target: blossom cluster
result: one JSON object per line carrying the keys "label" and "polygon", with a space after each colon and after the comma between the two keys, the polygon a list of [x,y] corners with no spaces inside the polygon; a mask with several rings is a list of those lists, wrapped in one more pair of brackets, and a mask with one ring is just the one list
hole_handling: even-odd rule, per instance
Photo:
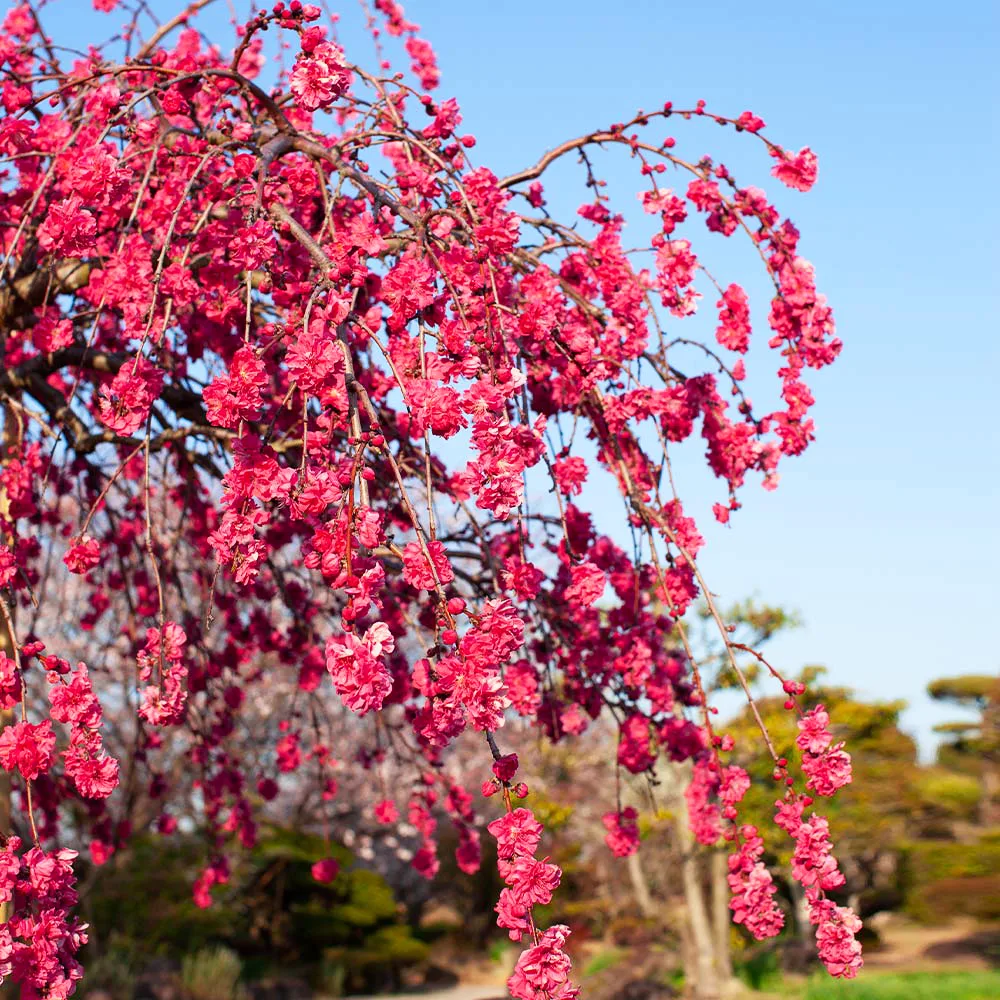
{"label": "blossom cluster", "polygon": [[820,958],[833,976],[853,979],[863,964],[861,945],[856,936],[863,924],[852,910],[838,905],[827,897],[827,892],[844,884],[844,877],[833,854],[829,838],[829,825],[825,818],[813,814],[807,819],[803,819],[804,811],[813,801],[807,796],[789,796],[776,803],[775,822],[796,841],[792,865],[793,876],[803,885],[809,910],[809,919],[816,928],[816,940]]}
{"label": "blossom cluster", "polygon": [[[723,837],[737,846],[730,855],[728,880],[734,921],[758,940],[776,936],[785,925],[785,916],[776,900],[777,886],[764,861],[765,845],[758,829],[750,824],[738,825],[738,805],[750,787],[750,776],[738,765],[721,765],[718,748],[733,749],[732,738],[715,738],[715,752],[705,752],[695,759],[685,794],[690,827],[699,843],[711,846]],[[804,819],[805,810],[814,803],[811,795],[795,793],[787,759],[777,758],[772,776],[786,791],[776,804],[775,824],[794,840],[790,874],[803,888],[810,920],[815,925],[818,955],[833,976],[853,979],[862,964],[861,946],[856,937],[862,923],[851,909],[837,905],[827,894],[842,887],[846,881],[833,854],[828,819],[814,813]],[[808,790],[822,788],[827,796],[851,781],[850,758],[829,732],[830,717],[823,705],[817,705],[798,718],[796,744],[802,753],[802,770]],[[806,688],[798,682],[785,681],[783,686],[788,695],[801,695]],[[793,696],[785,704],[791,710],[798,708]]]}
{"label": "blossom cluster", "polygon": [[11,836],[0,850],[0,902],[11,908],[12,914],[0,927],[0,980],[12,976],[22,984],[22,995],[31,1000],[44,997],[62,1000],[73,993],[84,971],[74,956],[87,940],[85,928],[71,913],[78,900],[72,864],[78,853],[65,848],[47,852],[35,847],[25,848],[20,838]]}
{"label": "blossom cluster", "polygon": [[561,877],[561,870],[555,865],[535,857],[542,835],[542,826],[529,809],[517,807],[489,824],[488,830],[497,840],[498,870],[505,883],[496,907],[498,925],[508,930],[511,940],[520,941],[526,934],[534,942],[520,956],[508,983],[511,995],[519,1000],[543,1000],[547,997],[572,999],[578,992],[570,983],[571,961],[564,948],[570,930],[563,925],[553,925],[539,934],[532,918],[532,907],[549,903]]}

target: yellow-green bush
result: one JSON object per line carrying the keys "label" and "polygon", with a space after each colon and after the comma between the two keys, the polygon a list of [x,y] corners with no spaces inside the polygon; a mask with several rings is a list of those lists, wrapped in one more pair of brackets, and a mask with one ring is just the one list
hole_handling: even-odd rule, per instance
{"label": "yellow-green bush", "polygon": [[901,857],[901,876],[906,912],[915,919],[930,922],[946,919],[958,914],[971,914],[973,910],[984,919],[1000,919],[1000,840],[985,838],[972,844],[949,841],[911,842],[904,847]]}

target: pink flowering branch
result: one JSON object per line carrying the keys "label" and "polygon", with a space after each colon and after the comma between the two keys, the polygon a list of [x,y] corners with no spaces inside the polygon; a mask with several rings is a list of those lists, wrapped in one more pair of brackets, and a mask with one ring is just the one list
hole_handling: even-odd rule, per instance
{"label": "pink flowering branch", "polygon": [[[737,824],[744,779],[731,765],[682,619],[699,596],[706,601],[734,672],[754,707],[729,631],[697,563],[703,540],[674,483],[671,449],[696,446],[721,486],[714,516],[728,522],[750,478],[774,488],[779,465],[811,444],[813,397],[802,376],[835,361],[841,344],[794,227],[764,195],[707,156],[684,156],[644,132],[670,118],[706,118],[762,141],[780,183],[805,191],[816,181],[816,157],[776,146],[751,111],[732,117],[668,106],[556,146],[531,167],[502,179],[472,162],[457,100],[435,96],[441,77],[433,50],[395,0],[376,0],[368,27],[402,45],[408,72],[382,76],[350,60],[313,3],[279,2],[240,25],[230,53],[204,44],[194,27],[201,0],[141,40],[142,9],[133,11],[125,40],[63,66],[32,4],[17,3],[4,19],[0,156],[10,181],[0,194],[0,402],[19,430],[0,471],[0,587],[15,654],[0,664],[0,695],[25,713],[0,734],[0,764],[23,793],[36,846],[26,850],[15,818],[1,871],[59,871],[39,892],[18,895],[9,939],[0,936],[0,971],[49,996],[69,996],[80,976],[70,853],[61,848],[74,815],[96,865],[127,845],[128,814],[167,837],[178,828],[170,797],[195,789],[209,849],[193,895],[203,907],[230,877],[229,853],[256,842],[256,816],[298,787],[318,788],[323,836],[345,772],[392,768],[413,783],[403,809],[419,840],[412,866],[432,878],[442,817],[458,830],[457,864],[469,872],[480,862],[473,796],[443,775],[442,765],[464,731],[484,733],[493,772],[482,793],[501,792],[506,812],[492,823],[504,885],[497,922],[525,946],[509,985],[518,998],[573,997],[565,927],[538,928],[532,908],[550,902],[561,873],[537,852],[541,838],[514,755],[502,753],[495,733],[516,713],[553,741],[583,734],[605,712],[617,723],[619,771],[653,775],[661,754],[693,762],[692,824],[737,846],[730,872],[735,917],[755,933],[777,929],[772,887],[755,835]],[[589,153],[598,146],[625,154],[656,232],[645,247],[630,248]],[[775,289],[766,309],[709,267],[695,236],[699,218],[713,238],[746,237]],[[831,794],[849,778],[849,757],[817,711],[803,715],[801,772],[808,792]],[[856,970],[852,916],[829,902],[826,874],[809,889],[821,954],[837,976]],[[585,196],[574,221],[548,216],[542,179],[549,165],[573,153],[583,162]],[[774,409],[754,409],[742,387],[762,319],[777,376]],[[605,534],[584,501],[601,476],[615,486],[634,540],[630,551]],[[791,825],[805,879],[830,862],[819,818]],[[618,796],[604,823],[609,848],[624,857],[638,849],[638,817]],[[675,327],[697,311],[704,285],[716,303],[714,341],[678,335]],[[267,88],[259,82],[275,35],[292,55]],[[31,944],[43,907],[58,910],[53,950]],[[805,802],[761,724],[787,802]],[[77,609],[68,635],[54,594],[70,591]],[[383,792],[372,818],[393,823],[400,810]],[[15,607],[32,608],[31,634],[13,635]],[[348,755],[333,747],[345,723],[360,745]],[[31,957],[30,975],[5,964],[11,950]],[[129,718],[107,719],[102,704],[136,706]],[[337,877],[332,857],[314,868],[320,882]],[[688,182],[682,191],[659,184],[669,169]],[[266,737],[247,741],[263,715]]]}

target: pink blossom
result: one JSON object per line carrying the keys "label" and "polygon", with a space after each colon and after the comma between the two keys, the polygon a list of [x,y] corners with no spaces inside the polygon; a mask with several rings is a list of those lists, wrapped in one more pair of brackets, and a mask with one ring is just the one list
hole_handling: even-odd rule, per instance
{"label": "pink blossom", "polygon": [[830,718],[823,705],[818,705],[800,719],[798,725],[800,732],[795,742],[803,752],[802,768],[807,777],[807,788],[827,797],[851,781],[852,774],[851,757],[844,749],[844,743],[833,744],[833,738],[829,731]]}
{"label": "pink blossom", "polygon": [[558,866],[530,857],[516,857],[508,869],[505,878],[519,904],[529,908],[537,904],[544,905],[551,901],[553,893],[560,883],[561,872]]}
{"label": "pink blossom", "polygon": [[272,228],[266,221],[261,219],[246,227],[237,231],[229,246],[230,256],[234,263],[249,272],[258,269],[278,253]]}
{"label": "pink blossom", "polygon": [[16,661],[5,653],[0,652],[0,709],[9,710],[19,703],[23,696],[23,688],[20,673],[17,667]]}
{"label": "pink blossom", "polygon": [[418,589],[432,590],[436,588],[435,574],[439,583],[444,584],[451,582],[455,577],[443,545],[440,541],[432,540],[427,543],[427,549],[433,562],[433,573],[419,542],[411,541],[403,548],[403,576],[410,585]]}
{"label": "pink blossom", "polygon": [[765,127],[765,123],[761,118],[749,111],[744,111],[737,120],[737,126],[747,131],[756,133]]}
{"label": "pink blossom", "polygon": [[817,924],[816,938],[819,955],[830,974],[836,977],[849,979],[854,978],[863,965],[861,944],[855,937],[862,927],[862,922],[852,910],[834,905],[825,900],[822,904],[814,906],[811,911],[811,920]]}
{"label": "pink blossom", "polygon": [[482,856],[480,840],[478,831],[470,827],[462,826],[460,830],[460,841],[455,853],[456,863],[460,871],[468,875],[475,874],[480,868]]}
{"label": "pink blossom", "polygon": [[517,856],[532,856],[539,845],[543,828],[530,810],[522,807],[504,815],[488,824],[488,830],[497,840],[498,856],[503,859],[511,859]]}
{"label": "pink blossom", "polygon": [[98,541],[88,536],[81,536],[67,551],[63,558],[63,560],[70,572],[82,575],[100,563],[100,546]]}
{"label": "pink blossom", "polygon": [[252,420],[257,417],[262,400],[262,391],[267,381],[265,365],[249,347],[242,347],[234,355],[227,375],[214,379],[205,389],[204,396],[208,418],[213,423],[221,427],[235,428],[241,420]]}
{"label": "pink blossom", "polygon": [[710,758],[702,757],[694,762],[691,778],[685,790],[685,796],[688,812],[688,819],[691,830],[698,842],[705,845],[713,845],[722,834],[722,823],[720,806],[712,799],[719,786],[719,779],[716,766]]}
{"label": "pink blossom", "polygon": [[361,639],[351,632],[339,637],[331,636],[326,643],[326,664],[334,685],[348,709],[362,715],[379,708],[392,689],[393,683],[391,676],[380,658],[383,654],[391,653],[394,647],[394,639],[383,622],[375,623]]}
{"label": "pink blossom", "polygon": [[777,935],[784,924],[784,915],[773,899],[777,889],[770,874],[760,858],[763,853],[763,843],[755,827],[747,825],[741,828],[739,850],[728,858],[729,871],[728,880],[732,893],[730,905],[735,923],[744,925],[756,940],[761,940]]}
{"label": "pink blossom", "polygon": [[328,106],[350,86],[352,73],[345,63],[342,50],[335,44],[327,42],[315,47],[309,55],[300,56],[291,73],[290,88],[302,108],[308,111],[314,111]]}
{"label": "pink blossom", "polygon": [[816,182],[818,167],[817,157],[807,146],[795,154],[790,154],[785,151],[773,148],[770,152],[779,162],[772,170],[772,175],[789,187],[804,192],[809,191]]}
{"label": "pink blossom", "polygon": [[380,824],[387,825],[394,823],[398,818],[398,810],[395,803],[390,799],[384,799],[375,804],[374,813],[376,819]]}
{"label": "pink blossom", "polygon": [[38,243],[42,250],[72,257],[86,256],[93,251],[97,229],[94,217],[83,210],[83,201],[77,194],[50,206],[45,220],[38,230]]}
{"label": "pink blossom", "polygon": [[580,604],[588,608],[600,598],[605,588],[606,582],[605,574],[595,564],[587,562],[573,567],[571,574],[571,584],[566,588],[565,599],[572,604]]}
{"label": "pink blossom", "polygon": [[824,817],[812,816],[809,820],[801,823],[795,833],[795,849],[792,861],[792,876],[807,889],[814,886],[822,890],[827,891],[840,887],[846,881],[839,870],[836,858],[832,856],[828,822]]}
{"label": "pink blossom", "polygon": [[332,882],[337,876],[340,870],[339,862],[333,858],[324,858],[314,863],[311,868],[311,872],[313,879],[317,882],[326,884]]}
{"label": "pink blossom", "polygon": [[0,851],[0,902],[5,903],[10,901],[13,897],[13,891],[21,870],[21,860],[17,852],[21,846],[21,840],[15,836],[8,838],[4,846]]}
{"label": "pink blossom", "polygon": [[563,949],[570,932],[566,925],[554,925],[542,932],[537,945],[524,951],[518,959],[513,973],[508,980],[508,988],[512,996],[518,1000],[574,1000],[579,991],[572,987],[569,980],[571,961]]}
{"label": "pink blossom", "polygon": [[[749,776],[715,756],[731,749],[702,723],[702,696],[677,645],[678,620],[703,594],[695,567],[706,539],[672,488],[684,486],[670,454],[702,454],[720,489],[702,505],[726,522],[748,480],[768,488],[815,437],[813,370],[832,364],[843,347],[797,227],[719,161],[656,130],[704,114],[771,160],[781,181],[803,190],[816,180],[816,157],[761,144],[759,116],[659,110],[622,125],[597,122],[576,155],[597,144],[635,168],[646,225],[633,235],[612,191],[593,178],[574,217],[562,218],[534,174],[473,165],[457,99],[429,96],[440,77],[434,51],[395,0],[372,0],[369,29],[405,60],[357,74],[315,5],[292,0],[252,18],[231,41],[206,38],[193,10],[145,51],[141,71],[115,71],[115,42],[53,64],[29,4],[0,15],[0,137],[12,314],[0,351],[16,410],[0,468],[0,584],[11,608],[40,607],[21,622],[18,653],[0,657],[0,707],[51,710],[42,724],[12,723],[0,737],[0,761],[31,800],[42,840],[57,844],[64,817],[98,866],[128,843],[127,812],[106,803],[120,776],[103,731],[114,708],[116,732],[133,733],[153,831],[168,837],[180,828],[166,794],[191,789],[207,844],[253,850],[260,810],[287,784],[325,805],[361,780],[373,788],[412,788],[405,813],[415,833],[414,871],[431,878],[438,870],[439,819],[451,821],[458,869],[473,872],[481,860],[475,803],[448,774],[451,746],[465,733],[477,750],[484,797],[509,813],[490,823],[504,887],[496,904],[498,924],[528,947],[510,981],[513,994],[535,1000],[572,997],[565,928],[542,926],[562,872],[540,852],[541,824],[518,803],[529,793],[502,733],[513,712],[552,744],[620,722],[616,764],[629,773],[652,772],[660,755],[694,766],[685,801],[698,840],[734,839],[730,876],[733,914],[756,938],[775,933],[783,919],[757,830],[734,827]],[[26,1000],[66,998],[81,977],[71,855],[27,849],[12,837],[0,852],[0,888],[11,917],[0,930],[0,976],[12,974]],[[823,958],[839,976],[857,968],[856,920],[826,897],[842,883],[825,820],[790,790],[774,819],[793,839],[791,873],[802,883]],[[718,285],[690,231],[692,212],[724,236],[743,228],[776,289],[766,314],[769,335],[752,358],[748,285]],[[799,727],[803,780],[818,798],[849,780],[850,758],[818,708]],[[601,819],[610,851],[627,857],[639,846],[638,814],[620,806]],[[112,653],[89,671],[60,657],[74,630],[88,632]],[[227,860],[213,856],[193,887],[199,907],[230,877]],[[346,710],[381,718],[327,726],[323,669]],[[764,383],[768,355],[779,380],[771,412],[750,402],[747,387]],[[296,37],[301,47],[271,92],[262,68]],[[690,331],[678,327],[717,286],[716,318]],[[622,499],[623,534],[602,534],[607,497]],[[56,602],[70,573],[78,615],[62,623]],[[680,194],[660,184],[678,162],[695,167]],[[372,822],[396,822],[395,801],[374,805]],[[248,735],[265,741],[249,755],[240,750]],[[653,305],[671,313],[662,332]]]}
{"label": "pink blossom", "polygon": [[749,349],[749,337],[751,331],[748,300],[745,291],[738,285],[731,283],[723,293],[723,297],[716,303],[720,311],[720,323],[716,333],[716,338],[721,345],[731,350],[744,353]]}
{"label": "pink blossom", "polygon": [[69,679],[50,687],[49,696],[52,707],[51,715],[54,720],[65,723],[70,723],[91,728],[95,728],[100,725],[102,714],[101,706],[94,694],[86,665],[80,662],[76,670]]}
{"label": "pink blossom", "polygon": [[517,771],[519,762],[517,754],[511,753],[501,757],[493,763],[492,768],[494,774],[497,779],[502,782],[510,782],[514,777]]}
{"label": "pink blossom", "polygon": [[656,759],[652,748],[649,721],[639,714],[632,714],[622,726],[618,750],[618,761],[631,772],[637,774],[649,769]]}
{"label": "pink blossom", "polygon": [[37,725],[24,721],[5,727],[0,735],[0,765],[7,771],[17,770],[25,780],[32,781],[42,774],[48,771],[52,764],[56,740],[49,721],[45,720]]}
{"label": "pink blossom", "polygon": [[145,423],[152,405],[161,392],[164,379],[164,372],[156,367],[140,354],[136,359],[126,362],[112,380],[109,387],[103,388],[98,404],[101,419],[108,428],[119,434],[131,434]]}
{"label": "pink blossom", "polygon": [[[776,936],[784,925],[784,916],[772,899],[777,889],[769,872],[762,862],[756,862],[743,878],[736,881],[735,890],[730,904],[733,911],[733,919],[735,923],[744,925],[755,939],[761,940]],[[734,883],[735,876],[730,876],[730,884]]]}
{"label": "pink blossom", "polygon": [[501,890],[495,909],[497,913],[497,923],[499,927],[508,930],[510,939],[514,941],[520,941],[523,935],[529,931],[530,927],[528,919],[529,907],[519,900],[511,888],[506,887]]}
{"label": "pink blossom", "polygon": [[320,323],[313,323],[308,330],[302,330],[290,346],[286,359],[289,373],[302,390],[317,396],[321,396],[333,390],[338,381],[343,379],[344,363],[343,351],[333,332]]}
{"label": "pink blossom", "polygon": [[824,706],[819,704],[805,714],[798,722],[799,734],[796,738],[796,744],[803,751],[815,755],[820,754],[829,747],[833,739],[829,731],[830,717]]}
{"label": "pink blossom", "polygon": [[631,855],[638,851],[639,843],[638,815],[635,809],[630,806],[619,812],[606,813],[601,819],[608,832],[605,837],[605,842],[616,857],[623,857]]}
{"label": "pink blossom", "polygon": [[119,784],[119,765],[117,760],[105,754],[99,734],[78,730],[74,734],[69,748],[64,752],[65,766],[66,771],[82,797],[90,799],[103,799],[108,797]]}
{"label": "pink blossom", "polygon": [[436,844],[433,840],[427,840],[415,854],[411,862],[411,866],[426,879],[431,880],[437,875],[440,865],[437,855]]}
{"label": "pink blossom", "polygon": [[585,461],[580,456],[571,456],[566,458],[557,460],[553,465],[553,471],[560,490],[567,495],[580,495],[588,476],[588,469]]}
{"label": "pink blossom", "polygon": [[807,788],[823,796],[830,796],[840,788],[850,783],[852,779],[852,764],[850,755],[843,749],[844,743],[838,743],[819,755],[804,754],[802,764],[802,770],[807,776]]}

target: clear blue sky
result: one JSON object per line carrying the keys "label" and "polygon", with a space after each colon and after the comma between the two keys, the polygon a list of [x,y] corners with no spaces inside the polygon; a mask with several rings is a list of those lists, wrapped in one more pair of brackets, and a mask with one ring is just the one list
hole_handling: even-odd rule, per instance
{"label": "clear blue sky", "polygon": [[[998,16],[995,3],[859,2],[783,5],[711,0],[701,4],[648,0],[540,0],[534,3],[410,0],[405,9],[436,47],[444,76],[440,95],[459,97],[467,129],[479,138],[475,159],[500,175],[526,165],[557,141],[672,101],[690,107],[698,97],[723,114],[751,109],[766,119],[769,137],[793,148],[808,144],[820,155],[820,183],[807,197],[786,191],[768,178],[769,162],[744,139],[737,146],[704,121],[671,125],[680,149],[695,156],[720,149],[740,181],[767,187],[803,231],[802,253],[813,261],[836,313],[845,351],[834,367],[813,378],[819,437],[807,455],[786,465],[775,494],[749,487],[732,531],[709,526],[703,569],[724,601],[751,594],[799,610],[806,625],[773,645],[774,660],[790,671],[807,662],[828,664],[831,679],[872,697],[908,699],[905,724],[929,749],[932,725],[955,714],[924,697],[926,681],[946,673],[1000,671],[1000,655],[989,642],[998,613],[998,375],[997,214],[994,206],[997,156]],[[636,178],[621,157],[600,164],[634,221]],[[368,52],[356,3],[343,0],[343,38],[352,54]],[[89,30],[88,0],[65,0],[74,15],[60,20],[59,32]],[[736,254],[720,250],[728,282],[754,271],[745,246]],[[564,173],[549,199],[568,214],[582,198],[560,188]],[[161,12],[181,9],[173,0],[160,0]],[[705,506],[718,494],[698,485]],[[225,3],[210,23],[224,26]]]}
{"label": "clear blue sky", "polygon": [[[820,157],[820,183],[807,197],[780,189],[756,149],[738,159],[754,172],[744,180],[766,186],[803,231],[803,245],[835,310],[845,352],[833,367],[809,380],[816,390],[818,439],[804,457],[786,464],[776,493],[749,488],[732,530],[711,530],[701,565],[724,600],[751,594],[798,609],[806,625],[773,645],[774,660],[791,670],[806,662],[828,664],[831,679],[874,697],[908,699],[905,724],[929,748],[932,724],[955,714],[924,696],[926,682],[947,672],[1000,672],[1000,654],[989,642],[1000,613],[998,515],[1000,508],[998,241],[991,180],[997,180],[998,8],[994,3],[856,2],[780,5],[714,0],[699,4],[648,0],[545,0],[535,3],[411,3],[407,9],[438,47],[446,93],[455,93],[480,144],[476,156],[499,173],[515,169],[558,141],[671,100],[683,107],[702,97],[716,110],[736,114],[749,107],[767,121],[769,137],[795,148],[808,143]],[[724,137],[715,125],[676,122],[669,131],[691,153],[712,152]],[[626,198],[635,187],[630,166],[606,172]],[[728,281],[754,269],[745,246]]]}

